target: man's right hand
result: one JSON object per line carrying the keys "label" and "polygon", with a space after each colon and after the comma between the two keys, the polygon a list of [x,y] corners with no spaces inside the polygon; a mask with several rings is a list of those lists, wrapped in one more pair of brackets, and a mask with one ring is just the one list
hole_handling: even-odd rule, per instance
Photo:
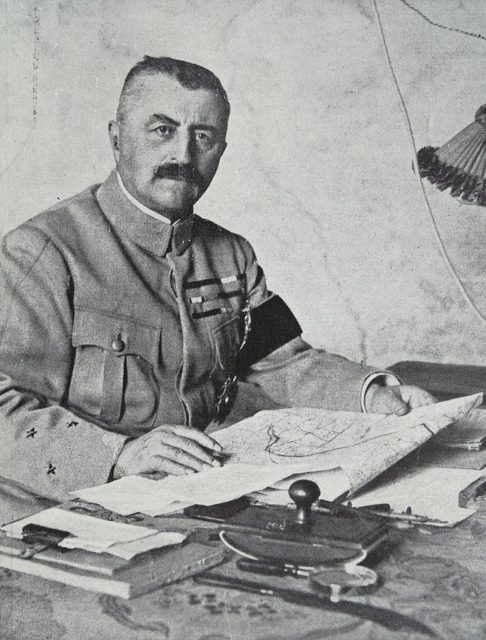
{"label": "man's right hand", "polygon": [[218,442],[204,433],[192,427],[179,425],[162,425],[135,439],[126,442],[119,456],[114,469],[114,479],[119,478],[126,475],[163,472],[173,475],[182,475],[215,467],[221,466],[221,462],[213,454],[221,453],[222,449]]}

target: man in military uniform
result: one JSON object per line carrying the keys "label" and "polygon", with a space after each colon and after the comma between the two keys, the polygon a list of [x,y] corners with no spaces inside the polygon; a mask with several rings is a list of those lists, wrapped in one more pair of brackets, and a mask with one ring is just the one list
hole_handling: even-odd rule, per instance
{"label": "man in military uniform", "polygon": [[299,324],[283,301],[266,289],[265,277],[247,240],[193,214],[193,207],[212,181],[226,146],[226,132],[230,108],[224,88],[211,72],[199,66],[167,58],[145,58],[129,72],[121,94],[116,120],[109,122],[109,134],[117,168],[102,185],[95,185],[30,220],[4,236],[0,258],[0,369],[1,469],[4,504],[43,499],[64,500],[70,490],[98,484],[129,474],[163,472],[170,474],[192,473],[219,463],[217,442],[204,431],[210,423],[250,415],[259,409],[292,406],[405,413],[409,408],[434,401],[432,397],[417,387],[401,386],[391,375],[311,347],[302,340]]}

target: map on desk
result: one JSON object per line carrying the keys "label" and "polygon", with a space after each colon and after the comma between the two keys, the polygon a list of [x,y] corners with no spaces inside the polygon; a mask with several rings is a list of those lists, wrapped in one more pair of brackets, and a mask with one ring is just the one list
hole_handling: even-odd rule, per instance
{"label": "map on desk", "polygon": [[[267,490],[271,501],[288,501],[287,488],[301,473],[319,484],[322,497],[331,500],[345,494],[355,492],[434,435],[481,403],[482,395],[476,394],[414,409],[403,417],[301,408],[264,411],[211,435],[220,442],[228,458],[223,467],[184,476],[170,476],[159,481],[137,476],[128,476],[111,483],[73,492],[74,496],[86,501],[95,503],[123,515],[139,512],[154,516],[172,512],[193,504],[210,505],[234,499],[245,494]],[[264,492],[260,497],[269,500]]]}
{"label": "map on desk", "polygon": [[[480,394],[418,408],[403,417],[374,414],[359,414],[342,411],[325,411],[317,409],[285,409],[277,411],[264,411],[249,419],[236,424],[214,435],[226,451],[230,452],[232,462],[239,463],[250,462],[261,465],[294,463],[300,465],[306,461],[308,467],[306,471],[326,471],[339,468],[343,472],[348,484],[347,489],[352,494],[447,426],[464,416],[482,400]],[[337,474],[321,476],[316,472],[313,479],[320,484],[322,498],[332,500],[342,495],[343,477]],[[295,478],[279,483],[278,488],[286,489]]]}

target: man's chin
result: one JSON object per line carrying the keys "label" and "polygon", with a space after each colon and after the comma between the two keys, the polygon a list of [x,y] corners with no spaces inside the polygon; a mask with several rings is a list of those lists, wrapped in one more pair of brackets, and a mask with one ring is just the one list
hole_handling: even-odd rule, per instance
{"label": "man's chin", "polygon": [[152,201],[152,208],[156,211],[163,214],[165,212],[183,213],[191,209],[200,196],[195,188],[188,188],[188,184],[179,186],[175,185],[175,188],[160,190],[153,194]]}
{"label": "man's chin", "polygon": [[172,220],[177,219],[188,212],[191,211],[196,199],[190,198],[166,198],[162,199],[159,199],[152,201],[150,208],[158,213],[167,217]]}

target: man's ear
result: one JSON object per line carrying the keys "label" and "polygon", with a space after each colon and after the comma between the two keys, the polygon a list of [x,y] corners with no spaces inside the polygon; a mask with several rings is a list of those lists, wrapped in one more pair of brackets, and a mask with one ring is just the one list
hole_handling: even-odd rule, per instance
{"label": "man's ear", "polygon": [[118,165],[119,153],[119,136],[120,130],[119,123],[115,120],[111,120],[108,125],[108,129],[112,150],[115,161]]}

